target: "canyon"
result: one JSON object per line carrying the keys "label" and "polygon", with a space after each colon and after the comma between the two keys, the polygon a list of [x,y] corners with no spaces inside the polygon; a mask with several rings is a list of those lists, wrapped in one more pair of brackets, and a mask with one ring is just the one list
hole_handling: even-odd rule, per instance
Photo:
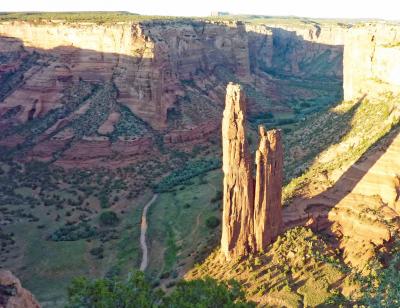
{"label": "canyon", "polygon": [[[168,290],[181,278],[211,276],[221,280],[237,279],[249,293],[247,297],[262,305],[297,307],[308,305],[307,292],[323,290],[318,306],[334,291],[357,302],[355,272],[369,275],[372,261],[387,262],[396,248],[400,224],[398,212],[400,205],[399,127],[400,117],[400,26],[395,23],[379,21],[329,21],[305,19],[261,19],[246,17],[235,19],[146,19],[98,23],[92,22],[41,19],[36,21],[4,20],[0,17],[0,194],[0,215],[1,265],[12,270],[46,307],[62,307],[71,278],[78,275],[94,277],[125,273],[132,268],[143,268],[156,285]],[[102,223],[101,215],[110,211],[116,214],[115,226]],[[223,252],[223,261],[212,252]]]}
{"label": "canyon", "polygon": [[[161,133],[166,144],[187,143],[217,135],[219,118],[222,114],[225,85],[231,81],[243,82],[249,89],[249,114],[256,116],[261,113],[290,113],[299,109],[299,99],[311,105],[310,112],[320,107],[314,102],[321,99],[323,106],[343,98],[347,100],[359,98],[369,89],[368,96],[379,95],[386,91],[399,92],[398,65],[395,60],[399,55],[398,40],[399,26],[375,23],[361,25],[325,24],[318,25],[303,23],[291,25],[246,23],[235,21],[178,20],[166,21],[122,22],[112,24],[78,23],[67,23],[60,21],[42,21],[38,23],[19,21],[4,21],[0,23],[0,50],[2,54],[3,101],[0,107],[1,127],[16,127],[0,139],[1,145],[7,148],[22,146],[33,137],[18,133],[19,129],[30,120],[51,118],[36,146],[30,146],[27,158],[48,161],[57,160],[62,167],[74,166],[78,159],[82,168],[89,168],[101,161],[110,167],[126,165],[154,150],[154,133]],[[91,108],[90,97],[103,94],[111,88],[93,89],[108,82],[114,87],[113,106],[105,106],[98,111],[101,115],[93,127],[93,132],[84,131],[85,138],[67,128]],[[54,118],[50,114],[65,106],[68,92],[84,92],[88,101],[75,103],[82,109],[70,110]],[[117,132],[119,124],[126,121],[127,117],[136,122],[135,127],[127,132]],[[99,157],[86,156],[87,149],[92,149]]]}

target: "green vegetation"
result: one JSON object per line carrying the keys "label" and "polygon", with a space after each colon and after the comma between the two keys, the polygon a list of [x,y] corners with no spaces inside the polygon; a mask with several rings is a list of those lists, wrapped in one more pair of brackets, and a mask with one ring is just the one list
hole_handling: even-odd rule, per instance
{"label": "green vegetation", "polygon": [[139,137],[145,134],[150,129],[147,124],[131,112],[129,108],[123,105],[118,105],[119,109],[120,117],[119,121],[115,124],[114,131],[110,135],[111,141],[116,141],[120,137],[130,138]]}
{"label": "green vegetation", "polygon": [[136,18],[141,18],[136,14],[125,12],[11,12],[9,13],[0,13],[0,21],[27,21],[39,23],[41,22],[54,20],[52,21],[79,22],[92,22],[100,24],[102,23],[122,21],[128,21],[133,20]]}
{"label": "green vegetation", "polygon": [[[1,74],[0,81],[0,102],[2,102],[13,90],[24,82],[23,75],[27,71],[37,63],[39,56],[37,52],[33,52],[27,56],[23,60],[23,61],[16,71],[4,73]],[[3,52],[0,55],[0,63],[6,63],[11,59],[4,59]],[[9,113],[2,116],[4,119],[13,115]]]}
{"label": "green vegetation", "polygon": [[[133,165],[126,169],[110,170],[64,170],[44,163],[36,162],[21,164],[10,161],[3,161],[0,165],[0,215],[8,224],[0,228],[1,265],[13,271],[35,295],[42,302],[48,302],[51,307],[63,307],[66,296],[66,289],[72,278],[78,275],[83,275],[92,278],[108,274],[125,273],[140,263],[140,248],[139,244],[140,220],[143,205],[147,202],[149,191],[144,189],[143,183],[138,179]],[[102,225],[100,217],[102,213],[100,196],[103,191],[107,192],[109,210],[117,213],[118,225],[113,216],[104,220],[113,225]],[[141,192],[141,198],[134,198],[132,193],[138,188]],[[148,168],[148,164],[140,164],[140,168]],[[153,174],[141,172],[141,174],[148,176]]]}
{"label": "green vegetation", "polygon": [[[326,178],[335,170],[349,166],[355,162],[378,141],[400,124],[400,118],[395,116],[398,109],[397,101],[390,93],[380,99],[372,101],[364,99],[359,102],[343,102],[326,112],[320,113],[309,118],[307,122],[295,126],[292,133],[285,136],[285,177],[288,184],[284,189],[284,199],[287,201],[307,188],[309,184],[316,183],[316,179],[321,180],[321,175]],[[331,186],[327,179],[325,183],[318,182],[318,186]]]}
{"label": "green vegetation", "polygon": [[81,138],[84,136],[90,136],[96,133],[100,125],[107,119],[109,114],[116,104],[116,100],[117,90],[114,84],[105,84],[101,85],[98,85],[96,93],[90,98],[89,103],[89,109],[82,115],[75,119],[69,124],[75,132],[75,138]]}
{"label": "green vegetation", "polygon": [[[233,278],[243,285],[247,300],[253,300],[262,306],[267,305],[275,305],[287,307],[305,306],[310,307],[323,306],[334,298],[338,298],[338,291],[345,287],[344,279],[349,273],[347,268],[341,260],[338,254],[327,246],[323,239],[315,234],[308,228],[298,227],[287,231],[276,240],[265,253],[252,256],[243,260],[235,260],[221,264],[218,250],[209,256],[203,264],[197,266],[189,272],[188,279],[196,279],[200,277],[210,276],[220,281],[228,281]],[[348,299],[342,297],[342,303],[348,303]]]}
{"label": "green vegetation", "polygon": [[77,240],[90,238],[96,235],[96,229],[86,223],[78,223],[80,224],[68,225],[64,226],[60,228],[55,231],[50,235],[49,239],[53,241],[77,241]]}
{"label": "green vegetation", "polygon": [[391,253],[391,258],[388,263],[384,268],[379,261],[372,262],[371,267],[374,269],[370,275],[361,279],[365,281],[366,287],[362,300],[367,307],[373,307],[386,308],[399,306],[400,302],[400,275],[399,271],[400,261],[400,243],[398,238],[395,238]]}
{"label": "green vegetation", "polygon": [[202,159],[204,160],[191,161],[187,162],[185,166],[175,170],[167,176],[162,179],[159,183],[155,185],[154,190],[157,192],[165,192],[169,191],[178,185],[183,184],[192,178],[208,172],[208,171],[216,169],[220,167],[221,163],[220,159]]}
{"label": "green vegetation", "polygon": [[105,226],[114,226],[118,224],[120,220],[115,212],[111,211],[106,211],[102,213],[101,214],[99,218],[101,224]]}
{"label": "green vegetation", "polygon": [[0,13],[0,22],[5,21],[28,21],[33,23],[40,24],[51,22],[55,23],[60,22],[72,23],[81,22],[90,22],[98,24],[105,24],[121,22],[142,22],[155,20],[156,21],[164,21],[168,22],[183,21],[189,21],[194,19],[181,17],[169,16],[149,16],[120,11],[112,12],[97,12],[92,12],[4,12]]}
{"label": "green vegetation", "polygon": [[84,277],[74,279],[68,290],[68,302],[67,307],[72,308],[84,307],[101,308],[107,308],[118,307],[122,308],[139,307],[147,308],[154,307],[159,303],[163,295],[158,291],[153,290],[150,285],[145,279],[143,273],[139,272],[134,272],[129,275],[127,280],[123,281],[116,278],[91,280]]}
{"label": "green vegetation", "polygon": [[187,282],[183,281],[179,282],[175,290],[169,295],[165,295],[162,291],[152,288],[150,284],[141,272],[134,272],[129,274],[126,281],[113,277],[114,278],[91,280],[83,277],[74,279],[68,290],[68,308],[88,307],[95,308],[115,308],[113,307],[126,308],[141,307],[141,308],[193,307],[194,304],[197,307],[233,307],[247,308],[254,307],[254,305],[245,301],[243,293],[240,286],[233,281],[226,283],[219,283],[215,280],[209,278]]}
{"label": "green vegetation", "polygon": [[[80,82],[64,90],[62,100],[61,98],[62,107],[56,108],[51,110],[42,117],[38,117],[19,125],[8,127],[10,128],[5,129],[0,138],[2,139],[15,134],[25,137],[25,141],[12,149],[0,152],[0,157],[7,159],[23,154],[24,150],[32,148],[37,142],[39,138],[42,134],[59,120],[68,116],[69,115],[80,106],[92,95],[99,89],[86,82],[80,81]],[[52,138],[58,131],[49,134]]]}
{"label": "green vegetation", "polygon": [[213,229],[219,226],[220,222],[220,219],[219,218],[214,216],[211,216],[206,219],[206,226],[211,229]]}
{"label": "green vegetation", "polygon": [[150,244],[149,266],[146,272],[153,279],[161,279],[163,284],[173,282],[194,264],[204,259],[207,255],[217,244],[219,240],[220,229],[216,227],[211,229],[207,225],[206,220],[210,217],[216,218],[220,216],[219,200],[215,198],[220,195],[217,190],[221,184],[221,173],[216,170],[203,175],[192,178],[189,183],[178,186],[172,191],[160,193],[157,200],[151,207],[148,214],[148,235],[151,239]]}
{"label": "green vegetation", "polygon": [[99,24],[121,22],[160,20],[158,21],[202,21],[207,20],[224,22],[225,21],[242,21],[255,24],[271,24],[285,26],[310,27],[309,26],[325,24],[347,27],[352,23],[362,22],[362,20],[340,19],[314,19],[299,17],[272,16],[252,15],[233,15],[210,17],[196,17],[188,18],[172,16],[152,16],[140,15],[123,11],[99,12],[92,12],[4,12],[0,13],[0,21],[17,21],[17,20],[41,23],[48,21],[81,22],[91,22]]}

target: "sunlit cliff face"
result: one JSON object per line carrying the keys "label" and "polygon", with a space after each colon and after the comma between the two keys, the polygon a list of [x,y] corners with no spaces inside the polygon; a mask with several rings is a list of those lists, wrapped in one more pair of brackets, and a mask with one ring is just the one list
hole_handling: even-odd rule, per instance
{"label": "sunlit cliff face", "polygon": [[[89,23],[70,24],[56,23],[48,22],[44,24],[36,24],[25,22],[4,22],[0,24],[0,35],[15,37],[20,39],[25,46],[47,50],[62,46],[66,46],[106,53],[117,53],[121,55],[133,55],[134,51],[132,36],[138,32],[137,36],[141,37],[141,29],[133,27],[131,23],[125,23],[109,25],[101,25]],[[152,58],[153,54],[147,51],[142,55],[147,58]]]}

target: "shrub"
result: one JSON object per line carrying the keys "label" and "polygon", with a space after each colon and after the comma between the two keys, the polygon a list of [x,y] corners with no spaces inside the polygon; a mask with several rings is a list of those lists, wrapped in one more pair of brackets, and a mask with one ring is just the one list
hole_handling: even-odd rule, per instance
{"label": "shrub", "polygon": [[72,282],[68,289],[68,304],[65,306],[69,308],[82,307],[102,308],[115,307],[141,307],[146,308],[155,307],[155,304],[161,300],[162,293],[151,288],[150,284],[146,280],[142,272],[136,272],[131,274],[127,281],[123,281],[116,278],[91,280],[85,277],[75,278]]}
{"label": "shrub", "polygon": [[244,297],[244,293],[238,283],[234,281],[230,281],[226,283],[222,283],[210,278],[188,281],[182,281],[178,283],[175,290],[168,296],[164,298],[161,307],[193,307],[194,302],[197,307],[241,307],[245,308],[250,307],[255,307],[254,304],[246,302]]}
{"label": "shrub", "polygon": [[101,192],[99,196],[99,199],[101,208],[109,208],[109,200],[106,194],[107,193]]}
{"label": "shrub", "polygon": [[119,223],[119,219],[116,213],[112,211],[106,211],[102,213],[101,214],[99,218],[101,224],[105,226],[114,226],[118,224]]}
{"label": "shrub", "polygon": [[220,219],[214,216],[210,216],[210,217],[206,219],[206,226],[211,229],[216,228],[220,223]]}
{"label": "shrub", "polygon": [[156,184],[154,188],[155,192],[162,192],[171,191],[172,188],[183,183],[188,184],[188,180],[192,178],[218,168],[222,165],[220,159],[209,159],[207,160],[200,160],[188,163],[183,167],[174,171],[167,176],[162,179],[158,184]]}
{"label": "shrub", "polygon": [[83,222],[78,224],[67,224],[53,232],[48,238],[48,240],[57,241],[74,241],[82,239],[86,239],[94,237],[97,233],[96,228],[91,226]]}
{"label": "shrub", "polygon": [[[162,291],[154,289],[145,277],[143,272],[134,272],[129,275],[128,280],[122,280],[114,276],[109,278],[93,280],[83,277],[75,278],[72,282],[68,289],[68,299],[67,308],[83,307],[100,308],[105,308],[118,307],[122,308],[137,307],[148,308],[159,307],[163,308],[176,307],[219,307],[229,307],[233,308],[238,307],[244,308],[256,306],[252,303],[245,302],[244,293],[239,285],[236,281],[231,281],[222,283],[210,278],[188,281],[182,281],[177,284],[176,289],[167,296]],[[168,286],[172,286],[176,283],[172,282]]]}
{"label": "shrub", "polygon": [[212,203],[221,201],[223,197],[223,192],[220,190],[219,189],[216,193],[216,194],[211,200]]}

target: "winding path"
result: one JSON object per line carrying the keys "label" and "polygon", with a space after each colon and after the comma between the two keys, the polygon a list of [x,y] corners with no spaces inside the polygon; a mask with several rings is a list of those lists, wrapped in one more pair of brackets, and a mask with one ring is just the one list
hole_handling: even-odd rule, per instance
{"label": "winding path", "polygon": [[146,233],[148,225],[147,224],[147,213],[150,206],[154,203],[158,196],[158,194],[154,194],[154,195],[150,201],[146,204],[143,210],[141,221],[141,225],[140,244],[142,252],[142,259],[141,263],[140,268],[141,271],[145,271],[148,265],[148,248],[146,242]]}

